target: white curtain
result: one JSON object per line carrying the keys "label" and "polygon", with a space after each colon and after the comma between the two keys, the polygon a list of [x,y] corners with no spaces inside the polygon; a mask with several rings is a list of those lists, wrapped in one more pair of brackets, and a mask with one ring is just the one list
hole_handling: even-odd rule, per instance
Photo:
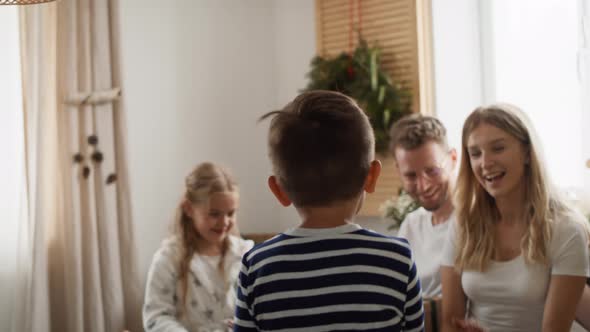
{"label": "white curtain", "polygon": [[130,208],[122,100],[117,98],[120,91],[117,2],[106,0],[62,0],[54,3],[22,7],[20,15],[27,186],[24,192],[27,204],[23,215],[20,266],[21,285],[18,289],[18,307],[14,331],[86,331],[107,332],[124,330],[141,331],[141,296]]}
{"label": "white curtain", "polygon": [[23,150],[22,99],[20,87],[21,81],[18,24],[18,7],[0,7],[0,44],[2,48],[0,55],[0,156],[5,156],[4,162],[0,163],[0,219],[2,223],[2,229],[0,233],[0,325],[6,330],[10,328],[13,320],[15,282],[16,284],[17,243],[19,204],[19,191],[22,185],[23,174]]}

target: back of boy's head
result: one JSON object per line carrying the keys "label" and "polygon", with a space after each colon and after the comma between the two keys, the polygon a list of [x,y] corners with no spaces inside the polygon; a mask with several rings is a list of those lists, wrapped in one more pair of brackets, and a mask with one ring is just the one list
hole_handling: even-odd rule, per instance
{"label": "back of boy's head", "polygon": [[326,206],[335,202],[353,199],[361,193],[374,156],[374,138],[372,129],[368,118],[352,98],[338,92],[317,90],[302,93],[281,110],[268,113],[260,119],[272,117],[268,136],[269,154],[274,173],[280,185],[296,207]]}
{"label": "back of boy's head", "polygon": [[396,148],[401,148],[405,150],[412,150],[420,147],[427,142],[433,141],[446,148],[448,146],[445,126],[437,118],[430,116],[426,116],[416,113],[405,116],[397,121],[390,129],[390,142],[389,151],[395,155]]}

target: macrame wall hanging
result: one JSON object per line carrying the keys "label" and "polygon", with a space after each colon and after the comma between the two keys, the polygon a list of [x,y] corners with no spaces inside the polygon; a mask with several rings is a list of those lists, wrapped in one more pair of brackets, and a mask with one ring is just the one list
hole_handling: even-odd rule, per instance
{"label": "macrame wall hanging", "polygon": [[[78,112],[83,111],[83,108],[90,107],[93,118],[95,118],[95,106],[103,104],[114,103],[121,95],[121,88],[113,88],[113,89],[102,91],[97,91],[86,93],[79,93],[72,96],[65,100],[65,104],[75,108]],[[79,164],[81,168],[81,174],[83,179],[86,180],[90,176],[91,170],[90,165],[96,166],[101,164],[105,158],[99,146],[99,138],[96,134],[92,134],[87,137],[87,143],[91,149],[90,158],[87,158],[84,153],[80,152],[75,153],[73,157],[74,163]],[[105,183],[108,185],[113,183],[117,180],[117,176],[115,172],[111,172],[105,179]],[[95,124],[97,119],[92,119]]]}

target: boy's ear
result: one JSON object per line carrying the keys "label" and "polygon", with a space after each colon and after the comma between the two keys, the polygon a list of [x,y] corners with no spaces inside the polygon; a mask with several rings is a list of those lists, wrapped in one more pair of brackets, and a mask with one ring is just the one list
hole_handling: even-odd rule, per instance
{"label": "boy's ear", "polygon": [[370,168],[365,181],[364,190],[368,193],[372,193],[376,190],[375,189],[381,170],[381,164],[379,160],[373,160],[371,163]]}
{"label": "boy's ear", "polygon": [[281,187],[278,182],[275,176],[273,175],[268,178],[268,185],[271,191],[277,199],[283,206],[288,207],[292,203],[291,201],[285,192]]}

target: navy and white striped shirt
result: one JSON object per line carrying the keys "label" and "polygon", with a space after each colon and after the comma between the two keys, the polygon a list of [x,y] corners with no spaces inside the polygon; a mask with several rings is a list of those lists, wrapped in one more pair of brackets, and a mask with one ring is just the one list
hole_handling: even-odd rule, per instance
{"label": "navy and white striped shirt", "polygon": [[423,310],[420,284],[410,248],[406,240],[382,235],[362,228],[354,223],[327,229],[293,229],[256,246],[243,256],[240,274],[234,331],[423,331]]}

